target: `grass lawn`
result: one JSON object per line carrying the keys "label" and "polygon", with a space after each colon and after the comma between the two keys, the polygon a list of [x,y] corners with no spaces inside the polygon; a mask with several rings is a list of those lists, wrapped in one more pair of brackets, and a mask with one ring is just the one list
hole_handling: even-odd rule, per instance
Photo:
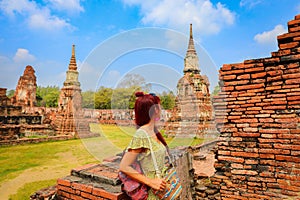
{"label": "grass lawn", "polygon": [[[132,127],[122,127],[111,125],[107,125],[91,124],[91,131],[100,133],[102,137],[49,142],[34,144],[29,144],[16,146],[0,147],[0,199],[10,199],[15,200],[24,199],[28,199],[31,194],[38,190],[55,184],[57,179],[70,174],[70,169],[90,163],[100,163],[103,159],[114,155],[124,149],[130,141],[136,129]],[[195,145],[201,143],[201,139],[166,138],[171,148],[176,146],[191,145]],[[12,186],[13,184],[13,188],[9,189]]]}

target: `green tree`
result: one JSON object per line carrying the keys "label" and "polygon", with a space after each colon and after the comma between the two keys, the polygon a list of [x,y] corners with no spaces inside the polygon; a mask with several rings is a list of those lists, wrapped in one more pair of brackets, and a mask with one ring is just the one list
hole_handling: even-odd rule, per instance
{"label": "green tree", "polygon": [[165,92],[161,92],[163,93],[159,95],[159,96],[161,100],[161,104],[163,109],[169,110],[174,108],[175,104],[175,100],[176,96],[174,95],[172,91],[171,91],[168,93],[164,91]]}
{"label": "green tree", "polygon": [[58,86],[49,86],[45,87],[39,86],[37,88],[36,94],[37,102],[37,106],[55,107],[59,106],[58,105],[58,100],[60,92],[60,90]]}
{"label": "green tree", "polygon": [[10,90],[6,92],[7,97],[9,98],[13,97],[13,96],[15,92],[15,90]]}
{"label": "green tree", "polygon": [[[127,74],[118,85],[115,89],[107,88],[102,86],[95,92],[94,97],[94,104],[96,109],[132,109],[134,108],[135,98],[135,92],[138,91],[142,91],[146,92],[150,91],[151,87],[151,84],[146,84],[145,79],[141,76],[137,74]],[[83,100],[84,102],[86,98],[87,104],[83,105],[85,106],[91,106],[91,97],[92,93],[89,94],[83,94]]]}
{"label": "green tree", "polygon": [[134,108],[135,98],[135,92],[141,89],[137,86],[132,86],[129,88],[116,88],[113,93],[112,98],[112,108],[115,109],[132,109]]}
{"label": "green tree", "polygon": [[98,109],[111,109],[111,101],[113,90],[110,88],[106,88],[102,86],[96,91],[95,96],[95,108]]}
{"label": "green tree", "polygon": [[215,87],[212,93],[212,97],[217,96],[220,91],[220,86],[218,85],[216,86]]}
{"label": "green tree", "polygon": [[82,93],[82,107],[85,108],[94,108],[95,106],[95,92],[90,90],[83,92]]}

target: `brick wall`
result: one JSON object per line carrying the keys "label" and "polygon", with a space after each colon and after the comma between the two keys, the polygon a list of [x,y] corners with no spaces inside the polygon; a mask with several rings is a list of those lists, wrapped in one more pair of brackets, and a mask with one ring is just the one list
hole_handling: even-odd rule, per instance
{"label": "brick wall", "polygon": [[[48,188],[42,189],[34,193],[30,198],[32,200],[51,199],[64,200],[76,199],[74,200],[83,199],[115,200],[128,200],[130,199],[126,194],[121,191],[121,182],[118,177],[119,165],[121,158],[120,154],[111,158],[105,159],[103,163],[99,164],[90,164],[73,169],[71,171],[70,175],[57,180],[57,184]],[[175,159],[178,175],[181,180],[181,182],[183,189],[180,199],[185,200],[192,200],[194,195],[194,189],[191,187],[194,177],[191,153],[184,148],[178,148],[176,149],[172,149],[171,152]]]}
{"label": "brick wall", "polygon": [[300,66],[300,15],[296,15],[294,20],[288,21],[288,33],[278,36],[278,51],[272,53],[270,57],[250,60],[246,60],[242,63],[223,65],[219,72],[221,91],[214,101],[216,116],[217,127],[221,134],[222,141],[218,143],[217,160],[215,167],[217,171],[215,176],[211,179],[213,184],[218,186],[221,199],[300,199]]}

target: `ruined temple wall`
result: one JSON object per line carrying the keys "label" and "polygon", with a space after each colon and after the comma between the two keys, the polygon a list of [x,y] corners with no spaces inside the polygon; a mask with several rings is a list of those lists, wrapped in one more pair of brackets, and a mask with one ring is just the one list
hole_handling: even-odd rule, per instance
{"label": "ruined temple wall", "polygon": [[[32,195],[30,199],[63,199],[89,199],[118,200],[131,200],[121,189],[121,182],[118,177],[119,165],[121,158],[120,154],[103,160],[102,164],[89,164],[71,170],[71,174],[65,177],[58,179],[56,186],[54,186],[38,191]],[[174,157],[179,178],[180,178],[183,189],[180,199],[183,200],[190,200],[194,199],[194,191],[190,184],[193,180],[194,173],[192,162],[192,157],[189,152],[193,151],[191,148],[188,152],[186,148],[179,148],[175,149],[171,149],[171,153]]]}
{"label": "ruined temple wall", "polygon": [[217,171],[215,175],[211,180],[213,184],[218,186],[221,199],[285,199],[289,198],[296,199],[300,197],[300,85],[300,14],[288,23],[289,32],[278,37],[279,50],[272,53],[272,57],[251,60],[247,60],[242,63],[223,65],[220,70],[221,92],[214,102],[216,113],[217,128],[220,132],[222,141],[218,143],[217,160],[215,167]]}

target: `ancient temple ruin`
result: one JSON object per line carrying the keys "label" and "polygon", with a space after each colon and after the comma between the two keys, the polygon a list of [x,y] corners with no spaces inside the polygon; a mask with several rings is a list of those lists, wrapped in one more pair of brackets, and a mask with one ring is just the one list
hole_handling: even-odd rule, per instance
{"label": "ancient temple ruin", "polygon": [[277,37],[279,50],[271,53],[271,57],[247,60],[241,63],[225,64],[220,68],[220,75],[221,91],[214,101],[217,127],[221,134],[216,155],[217,160],[215,164],[216,174],[211,180],[219,190],[218,197],[222,199],[270,199],[274,200],[291,199],[300,199],[300,102],[300,15],[296,15],[294,19],[288,22],[288,32]]}
{"label": "ancient temple ruin", "polygon": [[66,79],[64,82],[63,88],[61,89],[59,98],[58,103],[58,109],[53,123],[55,130],[58,135],[69,135],[75,137],[88,137],[93,135],[89,130],[89,122],[85,117],[84,119],[84,114],[82,108],[82,100],[80,84],[78,80],[79,73],[77,70],[77,65],[75,55],[75,44],[72,47],[72,53],[68,69],[66,73]]}
{"label": "ancient temple ruin", "polygon": [[[16,144],[25,142],[25,138],[29,136],[33,136],[42,135],[44,136],[55,135],[54,131],[51,125],[43,122],[43,116],[38,113],[28,113],[24,112],[24,106],[14,105],[11,103],[11,99],[6,96],[6,88],[0,88],[0,145],[12,144]],[[28,142],[32,142],[29,138]]]}
{"label": "ancient temple ruin", "polygon": [[182,78],[178,81],[177,88],[177,96],[175,102],[175,106],[172,112],[172,115],[166,128],[167,134],[174,136],[198,136],[202,137],[204,135],[215,129],[212,123],[213,117],[213,112],[212,104],[209,91],[209,81],[207,75],[200,75],[199,61],[197,53],[195,48],[194,43],[192,28],[192,24],[190,24],[190,34],[188,47],[186,55],[184,61],[184,74]]}
{"label": "ancient temple ruin", "polygon": [[[271,53],[271,57],[246,60],[242,63],[224,64],[220,70],[221,92],[214,99],[214,106],[216,114],[216,125],[221,134],[216,146],[215,155],[216,161],[214,165],[216,170],[215,174],[209,177],[204,177],[199,169],[193,169],[195,163],[191,163],[191,159],[184,156],[177,156],[182,160],[177,165],[185,180],[191,180],[184,191],[191,192],[192,198],[185,196],[181,199],[206,200],[210,199],[219,200],[252,200],[256,199],[267,200],[300,200],[300,141],[300,22],[300,15],[296,15],[294,19],[288,22],[288,33],[277,36],[279,50]],[[34,194],[31,199],[45,199],[51,197],[74,199],[88,198],[93,199],[126,199],[120,189],[120,182],[117,178],[117,172],[115,162],[121,158],[117,156],[107,159],[104,163],[79,167],[72,170],[71,175],[58,180],[57,185]],[[202,151],[203,145],[197,149],[189,147],[189,152]],[[196,174],[197,170],[201,173]]]}
{"label": "ancient temple ruin", "polygon": [[20,106],[28,106],[32,107],[35,106],[36,102],[36,88],[37,88],[35,72],[32,66],[28,65],[25,70],[23,74],[19,79],[14,95],[11,99],[13,105]]}

